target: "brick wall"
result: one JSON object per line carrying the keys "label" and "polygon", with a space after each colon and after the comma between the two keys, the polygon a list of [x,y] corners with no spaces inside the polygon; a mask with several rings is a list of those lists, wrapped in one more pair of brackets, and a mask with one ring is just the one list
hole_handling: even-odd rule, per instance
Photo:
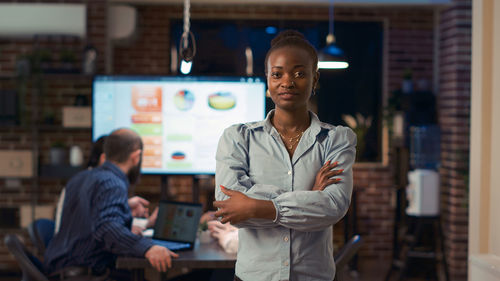
{"label": "brick wall", "polygon": [[[37,128],[39,151],[39,164],[49,164],[48,149],[54,142],[63,141],[68,147],[75,144],[80,146],[84,151],[88,152],[90,147],[91,134],[89,129],[64,129],[60,126],[62,118],[62,106],[73,105],[76,95],[83,95],[90,98],[92,78],[81,75],[65,74],[49,74],[41,76],[30,76],[25,80],[27,87],[25,95],[21,101],[25,105],[21,107],[22,122],[17,126],[0,126],[0,149],[33,149],[33,129]],[[80,60],[85,46],[92,45],[98,51],[97,71],[102,74],[105,68],[106,46],[106,22],[107,6],[105,1],[91,0],[63,0],[61,1],[32,1],[48,3],[85,3],[87,7],[87,35],[85,39],[56,36],[43,36],[35,39],[0,38],[0,90],[18,90],[18,81],[16,77],[16,62],[19,58],[31,54],[37,49],[50,49],[54,65],[60,65],[62,52],[68,50],[72,51],[78,60],[73,66],[77,68],[81,67]],[[0,182],[0,207],[18,207],[22,205],[39,204],[50,204],[54,205],[61,188],[64,184],[64,180],[42,178],[21,180],[19,187],[9,189],[6,185],[6,180],[2,178]],[[0,270],[13,270],[18,267],[3,244],[4,234],[11,233],[19,234],[25,241],[27,245],[31,246],[26,229],[0,229]],[[54,115],[52,124],[44,120],[49,113]]]}
{"label": "brick wall", "polygon": [[441,35],[440,48],[440,92],[438,97],[439,121],[442,130],[441,151],[441,205],[443,225],[445,236],[445,249],[451,280],[467,280],[468,210],[468,185],[470,114],[470,83],[471,49],[471,0],[459,0],[453,1],[453,5],[441,13],[440,31]]}
{"label": "brick wall", "polygon": [[173,8],[168,6],[138,6],[137,11],[138,16],[137,19],[138,24],[136,32],[130,42],[124,42],[120,44],[115,44],[113,51],[113,73],[118,74],[168,74],[170,71],[170,24],[167,14]]}
{"label": "brick wall", "polygon": [[[423,7],[385,7],[340,7],[335,10],[336,20],[349,21],[383,21],[387,23],[388,55],[386,59],[388,72],[387,82],[389,91],[399,88],[404,70],[411,67],[415,79],[424,78],[432,82],[433,46],[433,10]],[[365,237],[366,243],[360,254],[363,258],[388,259],[391,253],[393,214],[391,200],[394,184],[391,167],[373,164],[361,164],[355,166],[354,173],[357,198],[358,229]],[[169,18],[182,18],[182,6],[158,5],[160,6],[138,6],[138,28],[134,38],[125,42],[116,43],[113,48],[113,72],[119,74],[169,74],[170,60]],[[323,7],[299,6],[301,7],[261,6],[216,6],[192,5],[192,18],[243,19],[269,19],[280,20],[285,19],[328,20],[328,10]],[[10,195],[0,197],[0,205],[5,206],[16,206],[30,203],[34,194],[40,203],[54,203],[59,190],[64,184],[64,180],[50,179],[40,179],[36,181],[37,189],[33,190],[32,180],[22,180],[22,187],[17,190],[6,190],[4,179],[0,179],[0,193]],[[50,102],[46,105],[53,108],[56,113],[56,124],[60,124],[60,106],[71,104],[74,97],[79,93],[90,97],[91,80],[87,77],[62,77],[57,75],[47,79]],[[98,71],[103,74],[106,56],[105,29],[106,23],[105,16],[106,6],[98,1],[85,1],[88,5],[89,16],[88,26],[89,42],[98,48],[99,56]],[[59,139],[65,140],[69,144],[77,144],[88,151],[91,130],[65,130],[56,126],[40,130],[41,163],[48,163],[47,149],[52,142]],[[6,76],[13,75],[15,68],[15,59],[18,54],[29,51],[33,46],[33,42],[29,40],[0,39],[0,47],[4,50],[0,54],[0,75]],[[22,128],[0,128],[0,148],[10,149],[31,148],[32,140],[30,131]],[[193,181],[192,177],[180,176],[168,178],[169,189],[172,195],[181,200],[191,200],[190,187]],[[161,179],[157,176],[143,176],[141,184],[135,188],[135,192],[153,201],[157,201]],[[0,247],[0,265],[12,269],[12,260],[6,254],[5,247]],[[214,182],[210,179],[203,182],[202,194],[209,195]],[[15,87],[15,81],[11,79],[1,79],[0,89]],[[11,230],[0,230],[0,237],[3,241],[4,233]],[[78,41],[78,47],[84,46],[88,42]],[[23,230],[15,231],[26,234]]]}

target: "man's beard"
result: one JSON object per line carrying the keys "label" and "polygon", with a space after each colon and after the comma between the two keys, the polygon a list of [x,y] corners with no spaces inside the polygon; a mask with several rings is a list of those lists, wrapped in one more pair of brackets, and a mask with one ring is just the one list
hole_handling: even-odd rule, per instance
{"label": "man's beard", "polygon": [[133,167],[128,171],[127,175],[130,185],[134,185],[139,182],[140,177],[141,173],[141,168],[142,158],[137,165]]}

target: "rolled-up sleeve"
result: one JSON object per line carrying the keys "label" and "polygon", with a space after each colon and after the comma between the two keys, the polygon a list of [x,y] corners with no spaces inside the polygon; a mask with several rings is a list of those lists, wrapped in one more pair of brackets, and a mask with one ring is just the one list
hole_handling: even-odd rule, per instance
{"label": "rolled-up sleeve", "polygon": [[[229,197],[221,191],[220,186],[221,185],[233,190],[239,191],[252,198],[262,200],[270,200],[282,193],[282,189],[276,186],[263,184],[257,184],[253,183],[249,176],[248,145],[248,137],[249,131],[245,124],[238,124],[230,127],[225,130],[219,141],[216,155],[215,198],[220,201],[226,200]],[[245,227],[267,228],[277,226],[277,224],[271,220],[257,219],[251,219],[235,226],[240,228]]]}

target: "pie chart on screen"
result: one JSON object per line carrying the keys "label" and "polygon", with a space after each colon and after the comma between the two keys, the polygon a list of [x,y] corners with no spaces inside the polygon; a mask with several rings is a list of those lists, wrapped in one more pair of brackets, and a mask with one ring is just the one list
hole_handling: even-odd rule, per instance
{"label": "pie chart on screen", "polygon": [[175,94],[174,99],[174,104],[176,108],[182,111],[186,111],[192,108],[194,104],[195,99],[194,95],[191,91],[185,90],[180,90]]}
{"label": "pie chart on screen", "polygon": [[217,110],[228,110],[234,108],[236,104],[236,99],[231,93],[227,92],[219,92],[214,94],[213,94],[208,97],[208,103],[209,107],[210,107]]}

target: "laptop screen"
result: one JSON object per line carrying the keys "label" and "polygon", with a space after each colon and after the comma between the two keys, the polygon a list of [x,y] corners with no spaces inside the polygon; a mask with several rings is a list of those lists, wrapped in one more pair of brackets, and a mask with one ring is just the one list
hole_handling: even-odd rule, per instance
{"label": "laptop screen", "polygon": [[202,212],[202,205],[200,204],[179,202],[167,201],[160,201],[158,215],[155,226],[154,237],[152,238],[163,240],[185,242],[193,243],[196,239],[199,222]]}

